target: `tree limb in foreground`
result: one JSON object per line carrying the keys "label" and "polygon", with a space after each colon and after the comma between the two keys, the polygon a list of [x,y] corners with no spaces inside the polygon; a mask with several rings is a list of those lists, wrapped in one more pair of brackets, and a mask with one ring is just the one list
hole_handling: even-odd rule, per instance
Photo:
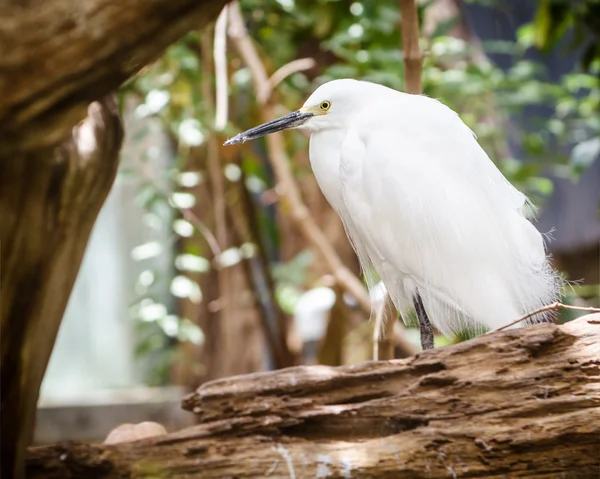
{"label": "tree limb in foreground", "polygon": [[118,164],[118,156],[123,132],[114,99],[109,96],[122,82],[160,55],[166,47],[190,30],[201,27],[213,19],[224,4],[225,0],[122,0],[118,2],[106,0],[59,0],[18,2],[10,0],[0,5],[0,236],[2,258],[0,311],[1,367],[1,476],[16,479],[22,477],[26,447],[31,441],[39,389],[62,317],[95,219],[112,185]]}
{"label": "tree limb in foreground", "polygon": [[108,96],[99,101],[90,103],[86,119],[71,131],[70,138],[59,146],[0,158],[0,235],[2,250],[0,318],[0,370],[2,397],[0,413],[1,418],[2,456],[0,463],[3,477],[19,478],[27,447],[30,443],[34,425],[39,390],[69,296],[77,275],[93,225],[115,178],[123,132],[114,96]]}
{"label": "tree limb in foreground", "polygon": [[0,6],[0,153],[32,149],[53,145],[62,140],[73,126],[84,118],[89,103],[113,91],[123,82],[159,56],[168,46],[190,30],[200,28],[215,17],[226,2],[222,0],[121,0],[117,2],[110,0],[52,0],[47,2],[31,1],[29,6]]}
{"label": "tree limb in foreground", "polygon": [[460,344],[424,352],[406,359],[339,367],[307,366],[223,379],[206,384],[183,400],[184,408],[195,413],[202,424],[174,433],[115,446],[64,443],[30,450],[27,464],[30,478],[144,478],[148,477],[255,478],[445,478],[452,477],[487,478],[514,477],[541,478],[592,478],[599,471],[598,436],[600,429],[600,389],[599,374],[600,314],[589,315],[562,326],[546,324],[485,335]]}

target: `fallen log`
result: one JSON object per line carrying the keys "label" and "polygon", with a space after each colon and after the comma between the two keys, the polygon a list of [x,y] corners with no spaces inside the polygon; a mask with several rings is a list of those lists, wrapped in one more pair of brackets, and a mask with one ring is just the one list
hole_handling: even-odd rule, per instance
{"label": "fallen log", "polygon": [[68,443],[30,449],[27,462],[28,478],[136,478],[140,477],[257,478],[477,478],[525,477],[530,478],[593,478],[600,470],[600,314],[589,315],[562,326],[547,324],[490,334],[459,344],[418,354],[410,358],[342,367],[308,366],[228,378],[207,383],[183,400],[183,407],[197,415],[202,424],[174,433],[129,443],[108,446]]}

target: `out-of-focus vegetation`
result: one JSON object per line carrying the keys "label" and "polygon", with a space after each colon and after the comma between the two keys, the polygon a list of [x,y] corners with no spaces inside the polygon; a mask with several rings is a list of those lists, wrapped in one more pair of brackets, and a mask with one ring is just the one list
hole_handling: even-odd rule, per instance
{"label": "out-of-focus vegetation", "polygon": [[573,1],[567,0],[541,0],[533,25],[535,32],[535,46],[545,52],[556,46],[568,33],[572,32],[570,48],[583,48],[580,63],[583,70],[591,73],[600,74],[597,63],[600,56],[600,3],[596,0]]}
{"label": "out-of-focus vegetation", "polygon": [[[543,174],[546,170],[575,180],[600,152],[600,52],[597,42],[586,46],[582,67],[562,77],[559,83],[548,82],[544,65],[525,58],[530,48],[550,49],[571,30],[580,44],[595,17],[593,2],[541,2],[536,19],[517,30],[515,41],[478,43],[450,35],[459,24],[458,18],[438,23],[432,31],[422,35],[424,93],[439,99],[458,112],[477,135],[481,143],[509,180],[540,204],[552,190],[552,183]],[[198,190],[211,174],[205,160],[215,128],[215,84],[212,36],[199,32],[189,34],[122,89],[122,95],[135,95],[140,102],[135,111],[137,117],[155,116],[161,120],[173,143],[174,157],[165,176],[153,177],[142,164],[122,173],[140,176],[143,182],[139,198],[146,206],[149,223],[163,220],[165,207],[173,211],[173,228],[177,247],[171,291],[175,298],[197,304],[207,300],[198,281],[214,267],[214,254],[206,240],[206,233],[185,212],[195,208],[211,210],[211,204],[199,204]],[[367,0],[354,2],[323,0],[240,0],[240,8],[263,65],[269,74],[297,58],[312,57],[317,66],[307,71],[293,73],[278,85],[271,99],[280,113],[297,108],[317,85],[330,79],[346,77],[369,80],[403,90],[403,73],[398,0]],[[286,212],[278,211],[274,177],[263,141],[243,149],[239,158],[219,153],[226,194],[232,194],[229,186],[243,181],[257,209],[260,239],[275,280],[275,297],[285,313],[291,313],[300,293],[314,286],[319,278],[310,272],[317,257],[308,244],[292,258],[283,255],[279,222]],[[165,272],[146,271],[139,280],[140,302],[131,308],[141,327],[140,353],[164,352],[153,382],[163,381],[174,347],[179,341],[201,344],[205,337],[193,318],[180,318],[178,304],[159,305],[151,295],[154,278]],[[229,118],[224,131],[218,134],[217,149],[225,138],[262,121],[249,70],[228,41],[227,56],[227,82],[229,90]],[[292,133],[285,136],[287,153],[293,161],[294,174],[300,179],[311,175],[306,160],[308,143],[304,134]],[[235,264],[258,253],[252,241],[233,242],[221,256],[221,263]],[[509,116],[519,117],[526,108],[542,104],[548,114],[515,131],[509,128]],[[513,66],[505,72],[486,59],[484,52],[503,52],[514,57]],[[420,17],[424,19],[435,2],[421,2]],[[514,143],[520,146],[527,161],[512,154]],[[146,155],[150,161],[155,150],[149,149]]]}

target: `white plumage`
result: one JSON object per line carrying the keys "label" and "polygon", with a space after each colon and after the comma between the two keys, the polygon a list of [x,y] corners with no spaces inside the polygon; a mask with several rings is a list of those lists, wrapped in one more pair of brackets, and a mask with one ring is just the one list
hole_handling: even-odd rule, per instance
{"label": "white plumage", "polygon": [[430,321],[443,333],[448,334],[466,327],[481,329],[500,327],[539,307],[554,302],[560,293],[561,281],[547,259],[543,238],[527,218],[533,211],[526,197],[508,182],[480,146],[473,134],[456,113],[438,101],[422,96],[405,94],[376,84],[352,80],[335,80],[318,88],[299,111],[287,116],[283,128],[274,122],[239,135],[229,142],[245,141],[287,127],[301,127],[311,130],[310,161],[318,183],[328,201],[341,217],[370,285],[374,283],[373,268],[384,283],[397,309],[403,313],[411,307],[418,291]]}

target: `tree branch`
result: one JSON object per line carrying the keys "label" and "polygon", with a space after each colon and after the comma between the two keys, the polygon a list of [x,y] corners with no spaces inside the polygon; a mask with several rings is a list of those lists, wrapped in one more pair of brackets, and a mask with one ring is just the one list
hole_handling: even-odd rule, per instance
{"label": "tree branch", "polygon": [[401,19],[401,29],[403,49],[403,56],[405,67],[405,89],[407,93],[418,94],[422,93],[422,82],[421,78],[422,70],[422,57],[419,46],[419,25],[417,9],[415,0],[399,0]]}
{"label": "tree branch", "polygon": [[286,78],[291,75],[298,72],[308,70],[314,67],[317,63],[311,58],[300,59],[294,60],[284,65],[274,72],[268,80],[268,84],[265,85],[265,89],[258,93],[258,97],[259,103],[263,104],[268,101],[274,89]]}
{"label": "tree branch", "polygon": [[108,97],[89,105],[87,118],[72,131],[71,139],[58,147],[7,157],[0,157],[0,235],[2,247],[1,290],[1,401],[2,477],[21,477],[25,449],[31,439],[39,390],[69,296],[77,275],[93,225],[114,181],[123,132],[114,97]]}
{"label": "tree branch", "polygon": [[227,36],[227,6],[225,6],[218,17],[215,27],[213,50],[216,92],[215,97],[215,122],[214,126],[215,130],[220,132],[226,128],[228,111],[228,89],[227,66],[226,44]]}
{"label": "tree branch", "polygon": [[91,0],[83,2],[75,0],[53,0],[46,2],[33,2],[32,7],[3,7],[0,28],[0,70],[3,74],[0,83],[0,153],[28,149],[34,149],[55,144],[67,136],[71,127],[85,117],[88,104],[114,90],[125,80],[158,57],[165,48],[192,29],[198,28],[217,15],[226,0],[148,0],[141,2],[134,0]]}

